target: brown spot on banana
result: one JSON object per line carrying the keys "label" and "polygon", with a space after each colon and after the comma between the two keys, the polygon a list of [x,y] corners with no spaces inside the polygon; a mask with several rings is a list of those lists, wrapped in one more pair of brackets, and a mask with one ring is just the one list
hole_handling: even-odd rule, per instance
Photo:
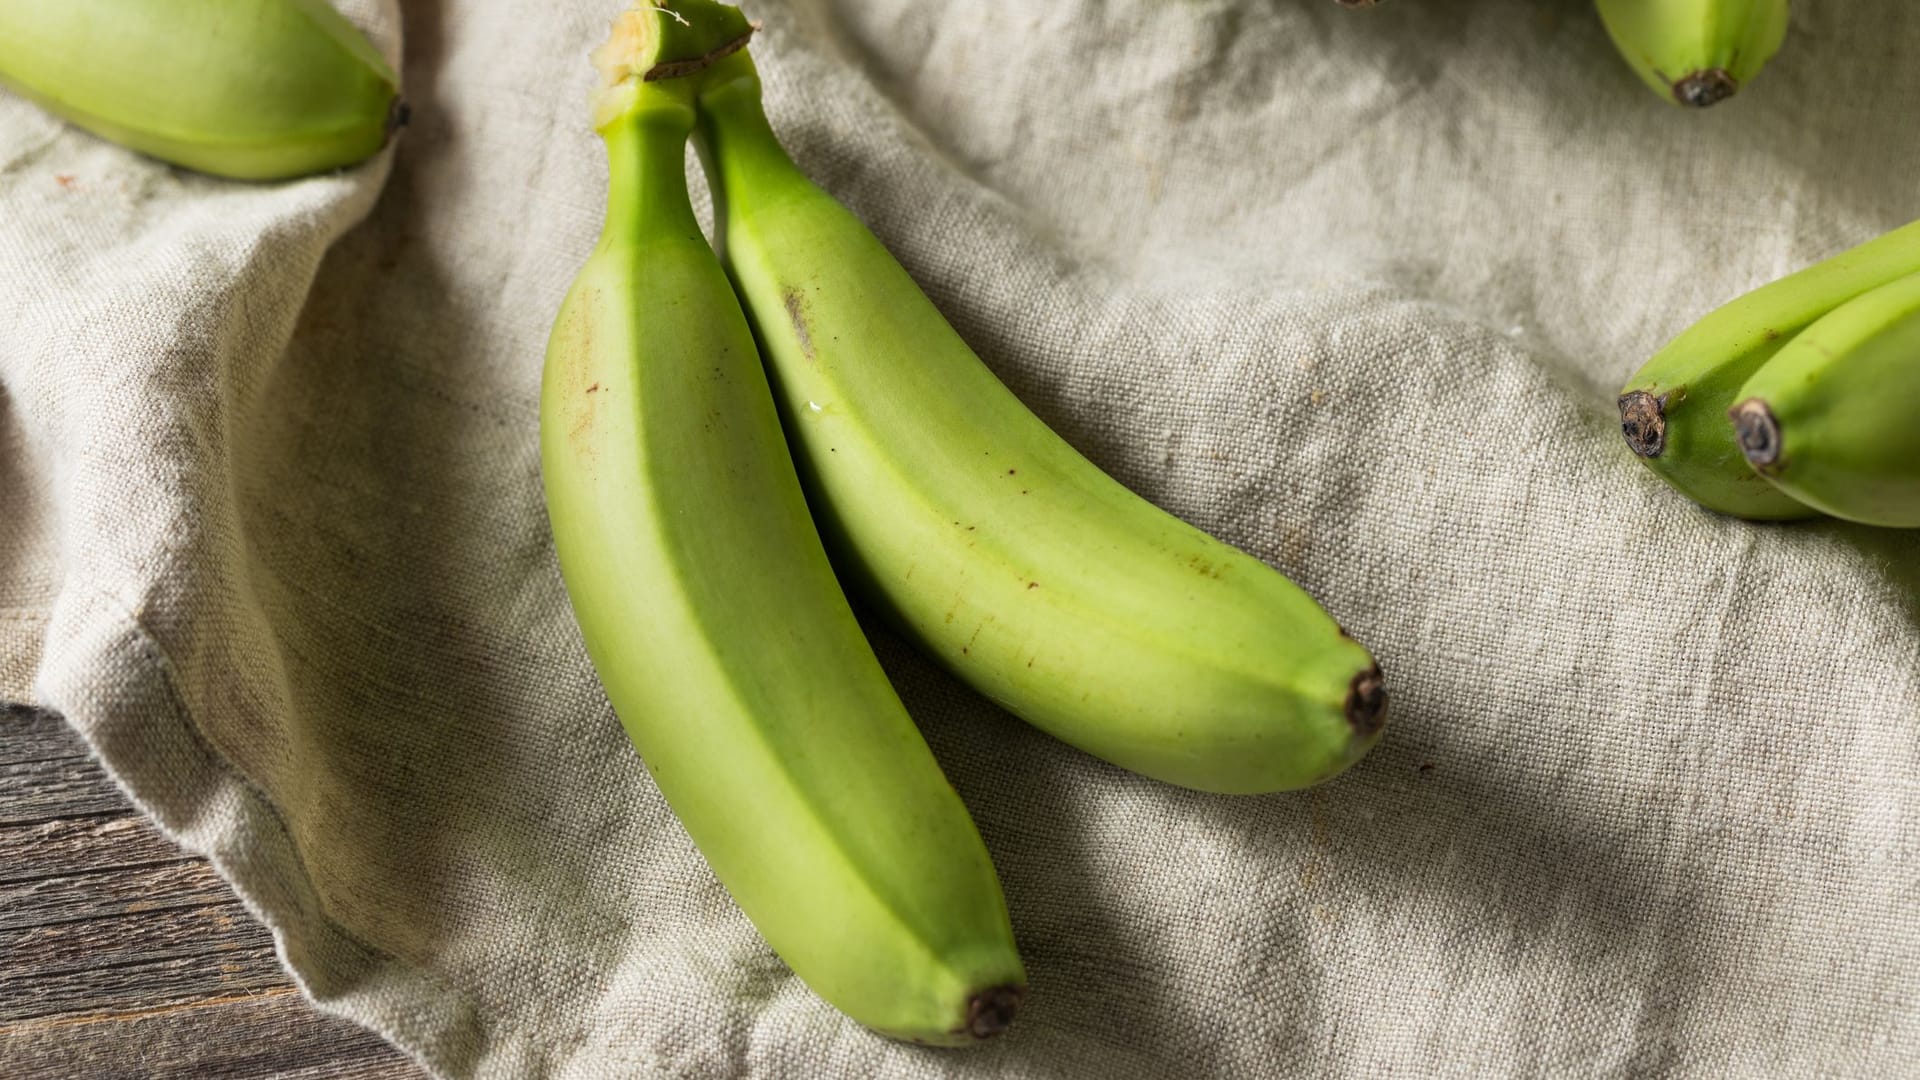
{"label": "brown spot on banana", "polygon": [[794,330],[803,354],[809,362],[813,361],[815,357],[810,330],[807,323],[805,298],[799,289],[788,287],[783,294],[784,306]]}

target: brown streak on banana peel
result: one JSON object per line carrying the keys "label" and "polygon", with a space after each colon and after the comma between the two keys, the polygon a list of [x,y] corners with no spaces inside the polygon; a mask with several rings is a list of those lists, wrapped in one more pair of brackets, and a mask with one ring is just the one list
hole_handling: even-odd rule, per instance
{"label": "brown streak on banana peel", "polygon": [[568,396],[568,441],[575,455],[590,467],[597,461],[598,444],[596,429],[601,384],[593,378],[592,347],[597,328],[595,321],[599,300],[599,290],[593,290],[566,313],[561,329],[568,341],[566,354],[565,385]]}
{"label": "brown streak on banana peel", "polygon": [[787,288],[784,293],[784,306],[803,353],[808,361],[814,360],[814,348],[806,319],[806,304],[804,295],[798,288]]}
{"label": "brown streak on banana peel", "polygon": [[1775,474],[1780,470],[1781,434],[1779,423],[1764,400],[1750,397],[1732,407],[1728,414],[1734,426],[1737,440],[1745,457],[1756,470],[1764,474]]}
{"label": "brown streak on banana peel", "polygon": [[1619,396],[1618,405],[1622,430],[1625,440],[1634,453],[1643,458],[1658,458],[1664,450],[1666,442],[1666,423],[1665,410],[1671,395],[1654,395],[1645,391],[1633,391]]}
{"label": "brown streak on banana peel", "polygon": [[700,57],[682,60],[666,61],[655,65],[643,75],[643,81],[649,82],[692,75],[703,71],[719,60],[745,47],[754,33],[760,29],[762,24],[756,21],[749,24],[748,33],[719,46]]}

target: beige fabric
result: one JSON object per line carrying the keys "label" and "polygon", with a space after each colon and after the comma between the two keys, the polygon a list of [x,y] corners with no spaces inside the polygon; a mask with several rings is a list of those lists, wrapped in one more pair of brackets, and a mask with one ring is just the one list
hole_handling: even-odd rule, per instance
{"label": "beige fabric", "polygon": [[[1920,545],[1914,536],[1835,525],[1752,526],[1696,510],[1631,461],[1616,436],[1610,393],[1657,344],[1723,299],[1916,216],[1920,13],[1903,0],[1798,5],[1788,48],[1745,97],[1698,116],[1659,105],[1614,56],[1587,4],[1569,0],[1398,3],[1355,13],[1321,0],[948,3],[941,0],[758,0],[771,112],[804,167],[870,223],[995,369],[1064,436],[1139,492],[1293,574],[1381,657],[1395,697],[1389,738],[1352,774],[1307,795],[1207,798],[1129,776],[1025,729],[880,632],[874,643],[996,857],[1033,984],[1014,1034],[972,1054],[907,1049],[866,1034],[811,996],[757,940],[662,803],[610,715],[568,615],[540,502],[536,386],[549,319],[598,230],[605,165],[586,124],[587,54],[619,3],[408,2],[405,72],[415,120],[391,158],[349,174],[275,186],[228,185],[147,163],[0,96],[0,693],[61,710],[165,829],[215,860],[277,934],[287,962],[322,1006],[375,1026],[445,1077],[656,1076],[1894,1075],[1920,1058]],[[402,35],[395,5],[347,5],[390,48]]]}

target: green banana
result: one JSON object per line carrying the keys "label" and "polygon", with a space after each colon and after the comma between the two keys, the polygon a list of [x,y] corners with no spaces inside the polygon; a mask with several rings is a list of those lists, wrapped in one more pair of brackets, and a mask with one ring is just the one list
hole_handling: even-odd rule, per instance
{"label": "green banana", "polygon": [[806,179],[781,148],[761,108],[759,80],[745,51],[718,62],[701,78],[699,139],[726,259],[754,326],[810,502],[842,576],[934,658],[991,699],[1057,737],[1145,776],[1216,793],[1251,793],[1296,788],[1327,779],[1357,760],[1379,736],[1385,702],[1379,668],[1306,593],[1266,565],[1159,510],[1098,470],[1026,409],[965,344],[890,254],[855,217]]}
{"label": "green banana", "polygon": [[324,0],[0,0],[0,82],[50,111],[104,138],[176,165],[219,176],[251,180],[288,178],[351,165],[375,154],[405,117],[396,75],[371,44]]}
{"label": "green banana", "polygon": [[1006,1028],[1025,983],[998,880],[972,821],[887,681],[839,588],[807,510],[745,317],[692,212],[684,174],[685,146],[695,119],[689,78],[647,79],[708,51],[703,42],[660,29],[666,13],[637,4],[594,58],[604,75],[594,114],[609,157],[609,199],[603,234],[566,296],[547,349],[541,399],[542,470],[556,551],[582,636],[615,710],[665,797],[719,878],[775,951],[819,995],[857,1021],[893,1037],[949,1046],[973,1042]]}
{"label": "green banana", "polygon": [[1749,468],[1725,416],[1744,383],[1796,335],[1837,307],[1863,293],[1920,270],[1920,222],[1915,222],[1739,297],[1699,320],[1652,357],[1622,389],[1618,404],[1624,438],[1645,464],[1690,498],[1711,509],[1751,519],[1787,519],[1811,516],[1816,512],[1770,484]]}
{"label": "green banana", "polygon": [[1672,103],[1701,108],[1722,101],[1746,85],[1777,52],[1786,34],[1789,13],[1787,0],[1597,0],[1597,11],[1619,51],[1645,83]]}
{"label": "green banana", "polygon": [[1874,525],[1920,528],[1920,272],[1861,295],[1830,312],[1794,338],[1744,384],[1729,415],[1739,443],[1752,467],[1791,497],[1836,517]]}

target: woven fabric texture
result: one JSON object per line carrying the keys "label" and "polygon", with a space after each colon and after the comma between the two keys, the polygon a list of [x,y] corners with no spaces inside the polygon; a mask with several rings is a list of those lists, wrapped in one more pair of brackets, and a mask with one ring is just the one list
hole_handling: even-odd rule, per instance
{"label": "woven fabric texture", "polygon": [[871,1036],[815,998],[758,940],[663,803],[610,712],[569,615],[542,503],[537,447],[538,374],[553,313],[600,227],[606,163],[587,121],[588,54],[621,4],[366,0],[342,5],[403,67],[414,122],[378,161],[342,174],[277,185],[227,184],[140,159],[0,94],[0,696],[59,710],[162,828],[215,863],[275,933],[288,966],[322,1007],[372,1025],[443,1077],[1894,1075],[1920,1059],[1920,537],[1833,523],[1759,527],[1700,511],[1635,463],[1617,437],[1612,391],[1668,337],[1727,298],[1911,220],[1920,165],[1920,10],[1902,0],[1797,5],[1787,48],[1744,95],[1702,114],[1661,105],[1626,69],[1583,0],[1410,0],[1355,13],[1321,0],[1081,0],[1014,4],[897,0],[758,0],[770,114],[803,168],[871,225],[992,368],[1054,429],[1135,491],[1292,575],[1380,657],[1393,696],[1389,735],[1367,761],[1320,790],[1261,798],[1207,797],[1129,775],[1027,729],[873,626],[874,647],[976,820],[1000,871],[1033,987],[1013,1033],[972,1053],[914,1049]]}

